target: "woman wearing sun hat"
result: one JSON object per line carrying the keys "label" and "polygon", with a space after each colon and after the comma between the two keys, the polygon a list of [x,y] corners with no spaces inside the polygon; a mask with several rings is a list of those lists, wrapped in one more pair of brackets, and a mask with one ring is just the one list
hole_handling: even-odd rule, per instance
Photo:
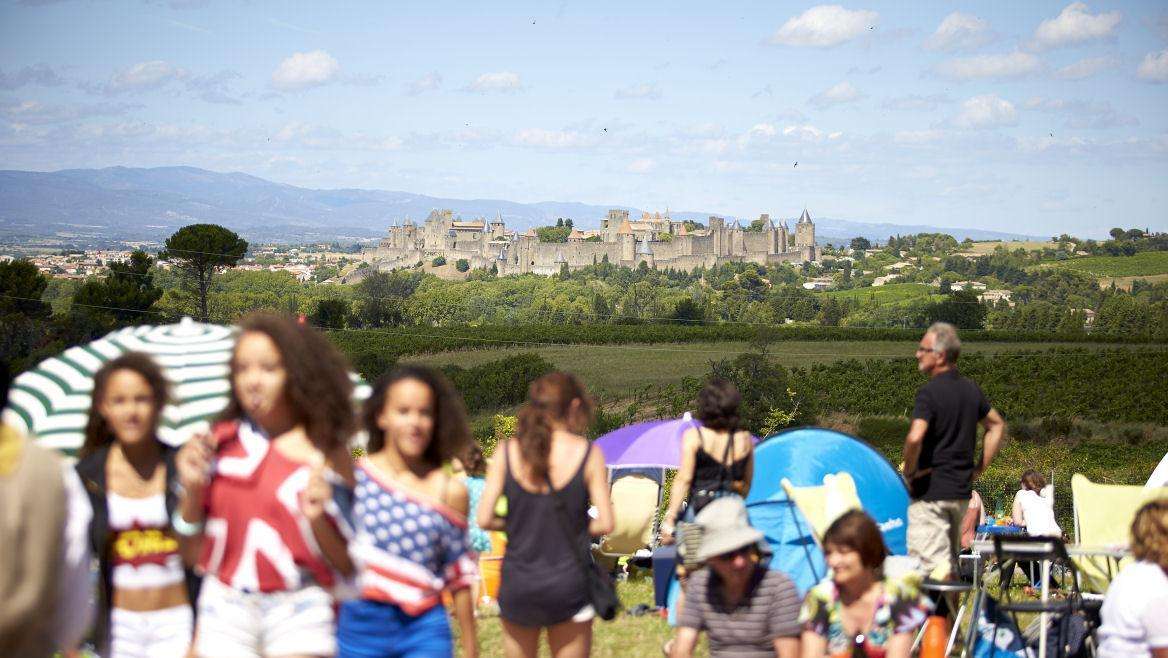
{"label": "woman wearing sun hat", "polygon": [[676,658],[692,657],[700,631],[708,633],[710,657],[761,658],[793,658],[798,655],[800,627],[798,617],[801,601],[793,582],[780,571],[768,569],[760,545],[764,534],[750,526],[745,505],[740,497],[723,497],[710,501],[696,517],[696,522],[702,529],[703,538],[697,558],[708,566],[691,576],[678,622],[679,629],[671,654]]}

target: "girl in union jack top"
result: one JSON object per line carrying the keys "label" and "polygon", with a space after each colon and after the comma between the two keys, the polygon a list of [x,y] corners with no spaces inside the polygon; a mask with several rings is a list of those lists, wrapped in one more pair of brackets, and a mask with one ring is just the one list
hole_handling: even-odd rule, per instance
{"label": "girl in union jack top", "polygon": [[338,571],[352,570],[345,548],[346,525],[330,495],[317,491],[327,477],[339,492],[352,482],[352,462],[345,444],[355,425],[350,399],[352,387],[342,357],[322,335],[287,318],[262,314],[248,317],[242,323],[230,364],[231,394],[228,407],[209,435],[193,437],[180,452],[178,465],[184,496],[172,524],[198,558],[205,576],[199,597],[195,649],[198,656],[333,656],[336,650],[333,589]]}
{"label": "girl in union jack top", "polygon": [[396,369],[377,383],[362,413],[368,436],[368,456],[356,464],[353,520],[355,535],[348,548],[355,562],[360,598],[344,602],[338,618],[339,657],[453,656],[453,641],[440,594],[451,590],[462,643],[462,656],[478,656],[471,587],[476,576],[476,565],[469,544],[467,519],[468,497],[466,486],[442,466],[463,451],[470,439],[463,403],[444,376],[428,368],[408,366]]}

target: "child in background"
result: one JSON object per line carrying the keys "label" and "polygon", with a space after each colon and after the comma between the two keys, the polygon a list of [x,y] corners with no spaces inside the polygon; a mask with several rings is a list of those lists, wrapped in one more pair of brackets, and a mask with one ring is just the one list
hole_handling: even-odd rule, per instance
{"label": "child in background", "polygon": [[425,367],[407,366],[398,368],[377,383],[362,413],[368,436],[367,456],[357,463],[353,511],[355,537],[349,548],[356,565],[360,598],[342,603],[337,636],[340,657],[372,657],[395,658],[453,655],[453,639],[440,596],[444,590],[452,591],[464,657],[478,656],[471,587],[477,571],[469,543],[467,518],[468,502],[467,487],[443,468],[453,457],[463,454],[470,438],[462,401],[442,374]]}

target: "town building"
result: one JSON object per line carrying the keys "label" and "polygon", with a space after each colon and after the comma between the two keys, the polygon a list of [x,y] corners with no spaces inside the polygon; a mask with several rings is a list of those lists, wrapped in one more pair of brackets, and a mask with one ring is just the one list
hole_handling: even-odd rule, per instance
{"label": "town building", "polygon": [[497,267],[500,275],[531,273],[549,275],[560,273],[565,263],[570,271],[602,262],[633,268],[641,266],[691,271],[699,267],[715,267],[728,262],[752,262],[762,265],[785,262],[806,262],[818,260],[819,250],[815,243],[815,225],[806,209],[796,221],[793,233],[784,221],[774,222],[767,213],[760,216],[757,228],[745,229],[736,221],[728,224],[722,217],[711,216],[705,228],[688,228],[685,222],[672,220],[668,213],[643,213],[639,219],[631,219],[627,210],[610,210],[597,230],[572,229],[565,242],[542,243],[533,228],[521,234],[507,229],[501,218],[466,220],[456,217],[451,210],[434,210],[420,226],[409,220],[389,228],[387,237],[363,253],[364,260],[383,270],[408,267],[443,256],[449,263],[465,258],[472,269]]}

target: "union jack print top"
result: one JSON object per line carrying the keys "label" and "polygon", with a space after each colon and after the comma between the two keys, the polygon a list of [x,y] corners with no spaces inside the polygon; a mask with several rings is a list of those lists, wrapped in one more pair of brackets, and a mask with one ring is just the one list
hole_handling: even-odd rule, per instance
{"label": "union jack print top", "polygon": [[[299,506],[311,472],[309,465],[293,461],[271,447],[269,438],[256,426],[246,420],[220,422],[211,430],[217,447],[212,479],[206,494],[206,519],[200,566],[208,576],[217,576],[221,582],[240,591],[265,592],[292,590],[315,584],[331,589],[339,578],[326,561]],[[329,517],[343,535],[352,534],[334,500],[325,507]],[[334,480],[338,477],[326,470],[326,476]]]}
{"label": "union jack print top", "polygon": [[441,503],[405,489],[392,481],[367,459],[360,459],[355,470],[356,483],[353,510],[354,539],[350,544],[350,554],[358,567],[357,584],[362,598],[395,604],[408,614],[416,616],[439,604],[442,591],[470,587],[477,573],[477,566],[469,549],[468,526],[465,516]]}

